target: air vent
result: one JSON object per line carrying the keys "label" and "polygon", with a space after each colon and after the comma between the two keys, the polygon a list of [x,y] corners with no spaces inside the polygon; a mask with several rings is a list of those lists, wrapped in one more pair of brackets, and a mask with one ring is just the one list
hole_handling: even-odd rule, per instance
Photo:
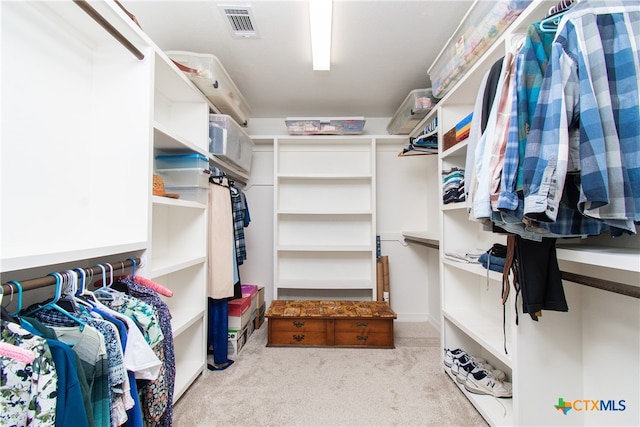
{"label": "air vent", "polygon": [[255,26],[251,8],[248,6],[219,6],[222,12],[227,19],[227,23],[231,32],[233,37],[238,38],[258,38],[258,33]]}

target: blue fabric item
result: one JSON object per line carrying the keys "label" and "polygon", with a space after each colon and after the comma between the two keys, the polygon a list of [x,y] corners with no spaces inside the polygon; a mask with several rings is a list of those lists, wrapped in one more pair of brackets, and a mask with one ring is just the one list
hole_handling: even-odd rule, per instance
{"label": "blue fabric item", "polygon": [[484,253],[479,257],[478,261],[482,264],[484,268],[488,268],[489,270],[496,271],[502,273],[504,269],[506,263],[506,259],[492,255],[489,255],[488,253]]}
{"label": "blue fabric item", "polygon": [[89,424],[78,377],[75,357],[72,350],[68,345],[56,340],[50,339],[45,339],[50,348],[58,377],[56,412],[56,420],[55,425],[62,427],[66,426],[73,427],[78,427],[89,426]]}
{"label": "blue fabric item", "polygon": [[229,364],[228,353],[228,299],[216,299],[208,298],[208,337],[207,348],[212,349],[213,354],[214,364],[220,366],[224,366]]}

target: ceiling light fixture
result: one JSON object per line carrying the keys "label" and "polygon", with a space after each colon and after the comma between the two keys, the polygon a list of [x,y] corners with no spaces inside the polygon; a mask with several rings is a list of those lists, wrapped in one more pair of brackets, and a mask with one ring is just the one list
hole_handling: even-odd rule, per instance
{"label": "ceiling light fixture", "polygon": [[331,44],[332,12],[332,0],[309,0],[309,12],[311,36],[311,41],[313,61],[313,71],[326,71],[330,70]]}

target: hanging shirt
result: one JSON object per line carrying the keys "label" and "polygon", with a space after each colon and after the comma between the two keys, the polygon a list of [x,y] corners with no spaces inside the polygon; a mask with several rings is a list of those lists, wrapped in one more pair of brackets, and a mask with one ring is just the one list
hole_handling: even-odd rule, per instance
{"label": "hanging shirt", "polygon": [[43,338],[36,336],[14,323],[0,320],[0,336],[3,342],[15,345],[33,352],[35,356],[34,362],[28,363],[6,356],[0,356],[0,364],[3,380],[0,384],[0,425],[30,426],[55,426],[58,378],[50,349],[46,342]]}
{"label": "hanging shirt", "polygon": [[555,219],[562,192],[570,151],[568,134],[571,124],[580,121],[579,139],[581,190],[579,207],[584,215],[600,219],[610,225],[635,234],[634,220],[640,220],[640,118],[639,99],[640,57],[637,44],[640,39],[640,4],[621,1],[592,1],[584,0],[565,13],[560,23],[541,90],[538,104],[527,143],[523,171],[523,188],[525,195],[525,215],[542,216],[551,222]]}

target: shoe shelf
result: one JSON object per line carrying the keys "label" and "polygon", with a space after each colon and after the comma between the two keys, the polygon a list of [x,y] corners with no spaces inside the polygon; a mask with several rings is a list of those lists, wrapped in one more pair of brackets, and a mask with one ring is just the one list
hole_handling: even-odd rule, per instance
{"label": "shoe shelf", "polygon": [[491,420],[491,425],[504,426],[510,426],[514,424],[514,407],[512,398],[499,398],[492,396],[473,393],[469,392],[463,385],[456,381],[456,379],[451,373],[449,368],[445,366],[444,369],[445,373],[468,399],[486,420]]}

